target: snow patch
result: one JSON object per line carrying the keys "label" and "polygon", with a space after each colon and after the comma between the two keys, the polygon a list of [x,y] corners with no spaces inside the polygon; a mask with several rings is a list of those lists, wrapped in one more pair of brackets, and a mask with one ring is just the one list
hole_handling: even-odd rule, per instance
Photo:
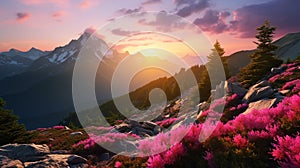
{"label": "snow patch", "polygon": [[51,62],[54,63],[55,59],[56,61],[57,55],[58,54],[54,54],[53,57],[47,59]]}

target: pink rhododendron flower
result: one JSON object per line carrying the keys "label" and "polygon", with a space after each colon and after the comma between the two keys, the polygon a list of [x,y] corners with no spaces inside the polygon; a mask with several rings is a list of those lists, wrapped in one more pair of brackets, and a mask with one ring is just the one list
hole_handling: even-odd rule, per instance
{"label": "pink rhododendron flower", "polygon": [[265,131],[258,131],[250,130],[252,131],[248,132],[248,137],[250,141],[254,141],[258,139],[266,139],[271,137],[269,133]]}
{"label": "pink rhododendron flower", "polygon": [[166,151],[163,158],[164,159],[166,164],[172,164],[182,156],[185,155],[185,151],[184,147],[182,143],[178,143],[173,146],[172,146],[170,150]]}
{"label": "pink rhododendron flower", "polygon": [[243,109],[248,107],[248,104],[246,103],[242,103],[244,104],[240,104],[237,106],[237,110]]}
{"label": "pink rhododendron flower", "polygon": [[282,90],[289,89],[293,88],[296,84],[300,83],[300,79],[297,79],[286,83],[282,88]]}
{"label": "pink rhododendron flower", "polygon": [[296,67],[291,67],[287,69],[286,72],[292,72],[296,70],[298,68]]}
{"label": "pink rhododendron flower", "polygon": [[161,121],[157,121],[156,124],[162,127],[167,127],[173,123],[174,122],[178,120],[178,118],[168,118],[170,119],[166,119]]}
{"label": "pink rhododendron flower", "polygon": [[289,68],[294,66],[298,64],[296,63],[292,63],[285,65],[289,67]]}
{"label": "pink rhododendron flower", "polygon": [[238,109],[236,107],[232,107],[231,106],[230,111],[234,111]]}
{"label": "pink rhododendron flower", "polygon": [[247,139],[243,138],[240,134],[238,134],[234,136],[233,141],[234,142],[236,146],[240,147],[244,147],[247,146],[248,142]]}
{"label": "pink rhododendron flower", "polygon": [[53,129],[65,129],[65,126],[53,126]]}
{"label": "pink rhododendron flower", "polygon": [[278,160],[278,163],[283,167],[300,167],[300,136],[298,135],[294,138],[288,135],[284,137],[277,137],[276,142],[277,140],[277,144],[274,144],[275,149],[273,149],[273,151],[271,153],[275,160]]}
{"label": "pink rhododendron flower", "polygon": [[279,74],[276,75],[268,79],[270,80],[267,80],[271,83],[273,83],[280,78],[281,75]]}
{"label": "pink rhododendron flower", "polygon": [[164,168],[165,162],[159,154],[157,155],[151,156],[148,158],[147,165],[148,168]]}
{"label": "pink rhododendron flower", "polygon": [[115,161],[115,166],[113,167],[117,168],[120,168],[122,166],[122,162],[118,161],[116,163]]}
{"label": "pink rhododendron flower", "polygon": [[236,94],[232,94],[234,95],[228,96],[226,98],[226,102],[230,102],[240,97]]}

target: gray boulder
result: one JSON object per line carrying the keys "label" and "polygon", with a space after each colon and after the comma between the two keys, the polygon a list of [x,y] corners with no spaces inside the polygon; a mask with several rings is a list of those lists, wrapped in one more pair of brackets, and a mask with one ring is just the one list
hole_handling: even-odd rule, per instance
{"label": "gray boulder", "polygon": [[273,94],[274,92],[270,85],[267,81],[262,81],[252,86],[246,94],[242,100],[248,103],[252,102],[266,98],[267,98]]}
{"label": "gray boulder", "polygon": [[129,132],[131,130],[131,126],[129,124],[125,123],[120,123],[122,124],[116,125],[114,126],[116,130],[117,130],[122,133],[127,132]]}
{"label": "gray boulder", "polygon": [[278,103],[278,99],[276,98],[272,99],[267,99],[261,100],[254,102],[250,103],[248,107],[244,113],[242,114],[247,114],[251,113],[254,109],[259,110],[267,108],[270,108],[274,106]]}
{"label": "gray boulder", "polygon": [[67,158],[67,163],[71,165],[82,164],[80,163],[85,163],[88,161],[86,159],[80,156],[76,155],[72,155]]}
{"label": "gray boulder", "polygon": [[0,147],[0,155],[2,155],[6,156],[11,159],[15,160],[19,160],[23,162],[29,161],[33,161],[40,160],[45,158],[45,155],[50,153],[49,147],[46,145],[27,144],[8,144]]}
{"label": "gray boulder", "polygon": [[32,168],[51,167],[68,167],[79,168],[88,167],[86,159],[83,158],[77,155],[69,154],[63,154],[65,155],[57,154],[49,154],[46,159],[41,160],[33,162],[26,162],[24,163],[25,167]]}
{"label": "gray boulder", "polygon": [[158,125],[156,123],[149,121],[145,121],[144,123],[143,121],[142,127],[146,129],[154,130],[154,128]]}
{"label": "gray boulder", "polygon": [[226,91],[227,95],[229,95],[236,94],[240,96],[244,96],[247,92],[247,89],[245,89],[238,83],[231,83],[226,81],[224,87]]}
{"label": "gray boulder", "polygon": [[275,67],[271,69],[271,72],[273,75],[281,73],[287,69],[287,67],[285,66],[281,66],[279,67]]}
{"label": "gray boulder", "polygon": [[39,168],[46,167],[51,168],[62,167],[79,168],[83,168],[88,167],[86,159],[80,156],[72,154],[61,154],[63,152],[56,152],[60,154],[55,154],[50,153],[49,147],[47,145],[25,144],[8,144],[0,147],[0,167],[4,167],[6,168],[10,167],[21,168],[25,167],[32,168]]}

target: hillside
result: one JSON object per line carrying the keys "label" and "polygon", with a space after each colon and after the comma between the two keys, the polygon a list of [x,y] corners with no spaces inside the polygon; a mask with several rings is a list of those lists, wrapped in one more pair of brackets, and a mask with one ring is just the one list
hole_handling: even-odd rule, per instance
{"label": "hillside", "polygon": [[[289,59],[293,60],[294,59],[299,55],[300,49],[300,33],[290,33],[275,41],[273,43],[279,47],[275,52],[276,56],[285,61]],[[246,50],[244,51],[239,51],[230,55],[228,59],[228,64],[233,75],[237,73],[239,69],[247,65],[250,61],[249,55],[253,53],[256,50]]]}
{"label": "hillside", "polygon": [[[56,126],[49,128],[40,128],[31,132],[35,137],[30,141],[38,145],[27,144],[22,146],[11,144],[0,147],[0,151],[10,148],[10,154],[4,153],[7,162],[22,165],[31,165],[42,166],[59,164],[71,165],[76,162],[70,162],[70,157],[76,158],[81,166],[112,167],[120,166],[127,167],[192,167],[196,165],[203,167],[299,167],[300,163],[297,157],[300,153],[298,145],[299,137],[298,131],[300,114],[299,108],[300,98],[299,78],[300,74],[300,59],[290,63],[281,65],[276,72],[271,73],[266,80],[258,82],[247,90],[240,87],[238,83],[223,82],[218,86],[209,100],[198,105],[190,99],[180,99],[170,102],[163,110],[159,117],[149,121],[138,122],[128,119],[116,121],[112,126],[91,126],[84,129],[72,129],[62,126]],[[40,152],[40,157],[29,163],[29,159],[36,158],[36,153],[26,157],[14,154],[19,149],[25,149],[26,145]],[[227,94],[220,98],[216,97],[224,88]],[[116,149],[123,152],[118,155],[114,153]],[[183,108],[186,104],[190,108]],[[128,152],[129,156],[122,156]],[[53,157],[52,162],[47,161]],[[204,137],[204,141],[198,140]],[[118,148],[110,148],[114,146]]]}

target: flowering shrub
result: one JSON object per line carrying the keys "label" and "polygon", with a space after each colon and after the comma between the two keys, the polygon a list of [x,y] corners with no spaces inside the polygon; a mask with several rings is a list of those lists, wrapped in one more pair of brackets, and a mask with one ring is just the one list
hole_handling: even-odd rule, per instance
{"label": "flowering shrub", "polygon": [[[278,167],[278,164],[283,165],[284,161],[288,162],[287,158],[292,158],[298,165],[297,158],[299,156],[294,153],[290,152],[290,156],[286,155],[284,159],[282,156],[282,152],[277,152],[281,149],[285,149],[279,141],[279,145],[275,146],[276,150],[270,153],[270,150],[274,141],[273,137],[284,134],[295,134],[298,130],[292,128],[298,128],[298,124],[300,127],[300,96],[295,95],[286,98],[274,108],[269,109],[255,110],[246,115],[242,114],[239,115],[234,119],[224,124],[219,123],[211,136],[203,143],[199,143],[199,136],[203,127],[203,123],[198,124],[194,124],[185,136],[180,147],[181,154],[175,152],[173,157],[178,159],[176,160],[170,160],[172,153],[172,148],[160,154],[152,156],[148,159],[147,165],[150,167],[163,167],[166,165],[181,164],[187,164],[184,158],[188,156],[187,162],[194,161],[194,164],[200,164],[212,167],[224,167],[225,165],[231,167],[238,167],[249,166],[264,167],[269,166],[274,167]],[[273,155],[274,158],[276,153],[279,157],[274,160],[270,159]],[[161,136],[164,137],[167,142],[167,137]],[[194,160],[193,157],[199,157]],[[247,105],[239,105],[241,107]],[[295,144],[295,142],[289,144]],[[293,149],[285,148],[289,150]],[[297,150],[292,151],[299,152]]]}
{"label": "flowering shrub", "polygon": [[277,160],[282,167],[300,167],[300,136],[298,135],[294,138],[288,135],[284,137],[277,137],[276,140],[277,143],[274,144],[275,149],[273,149],[271,153],[275,160]]}
{"label": "flowering shrub", "polygon": [[274,76],[270,78],[269,78],[268,82],[269,80],[269,83],[273,83],[278,80],[281,76],[281,74],[278,74]]}
{"label": "flowering shrub", "polygon": [[283,72],[274,76],[273,76],[269,78],[269,82],[276,87],[280,88],[281,87],[287,82],[294,80],[299,79],[300,71],[299,67],[298,66],[299,63],[297,62],[294,63],[285,65],[281,65],[287,67],[287,69]]}
{"label": "flowering shrub", "polygon": [[247,139],[243,138],[240,134],[238,134],[234,136],[233,141],[237,147],[246,147],[248,142]]}
{"label": "flowering shrub", "polygon": [[86,149],[87,149],[94,146],[95,145],[95,141],[91,138],[89,138],[84,140],[77,142],[79,143],[74,144],[73,147],[75,148],[81,145],[83,145],[85,150]]}
{"label": "flowering shrub", "polygon": [[286,83],[282,88],[282,90],[291,89],[292,89],[292,94],[295,93],[299,92],[300,90],[300,79],[297,79]]}

